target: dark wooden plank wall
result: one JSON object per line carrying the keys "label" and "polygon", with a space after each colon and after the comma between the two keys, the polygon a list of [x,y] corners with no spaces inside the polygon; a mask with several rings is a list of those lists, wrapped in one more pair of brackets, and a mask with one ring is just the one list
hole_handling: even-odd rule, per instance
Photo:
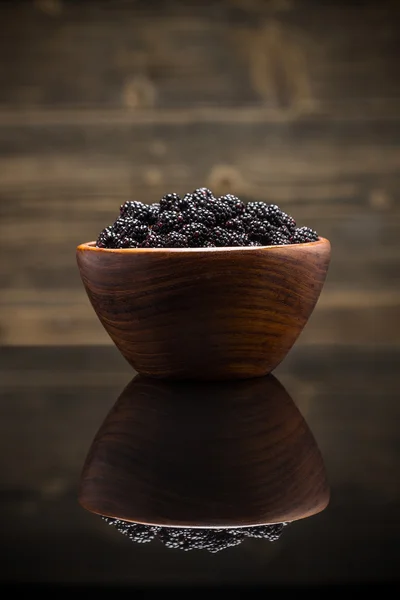
{"label": "dark wooden plank wall", "polygon": [[276,201],[300,222],[311,226],[333,242],[333,260],[324,293],[299,343],[391,344],[400,342],[400,247],[399,243],[400,131],[400,79],[397,72],[400,41],[400,4],[396,1],[339,2],[314,0],[112,1],[39,0],[30,2],[2,2],[0,10],[0,344],[48,344],[109,343],[83,292],[75,262],[75,245],[95,238],[99,230],[114,219],[122,201],[133,198],[148,202],[158,201],[165,191],[184,192],[200,185],[209,185],[216,193],[228,190],[247,198]]}

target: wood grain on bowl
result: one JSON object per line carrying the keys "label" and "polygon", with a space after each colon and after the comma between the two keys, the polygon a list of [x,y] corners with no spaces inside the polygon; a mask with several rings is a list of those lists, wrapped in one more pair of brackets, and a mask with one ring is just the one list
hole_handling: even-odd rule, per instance
{"label": "wood grain on bowl", "polygon": [[130,382],[109,413],[91,445],[81,474],[79,500],[83,507],[92,512],[129,521],[163,525],[232,526],[292,521],[318,513],[325,508],[329,500],[329,490],[323,460],[315,440],[307,424],[286,390],[273,375],[250,380],[229,382],[172,382],[151,380],[138,376]]}
{"label": "wood grain on bowl", "polygon": [[321,238],[315,243],[256,248],[170,249],[145,249],[105,250],[94,247],[94,243],[80,245],[77,250],[77,260],[82,280],[96,314],[121,353],[140,374],[160,378],[186,378],[223,379],[261,376],[270,372],[281,362],[297,339],[314,308],[324,284],[330,259],[330,242]]}

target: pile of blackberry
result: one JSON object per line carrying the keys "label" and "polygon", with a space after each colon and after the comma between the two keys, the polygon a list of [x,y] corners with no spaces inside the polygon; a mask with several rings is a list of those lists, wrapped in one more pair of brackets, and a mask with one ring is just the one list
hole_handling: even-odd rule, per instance
{"label": "pile of blackberry", "polygon": [[186,528],[163,527],[138,524],[108,517],[102,517],[108,524],[112,525],[121,533],[127,536],[132,541],[138,543],[148,543],[155,539],[160,540],[166,547],[185,551],[196,550],[206,550],[213,553],[238,545],[247,538],[261,538],[272,542],[278,540],[287,523],[283,523],[260,526],[238,528],[218,529]]}
{"label": "pile of blackberry", "polygon": [[297,227],[295,220],[276,205],[262,202],[250,202],[246,204],[234,195],[228,194],[216,198],[208,188],[199,188],[181,197],[175,193],[166,194],[158,203],[148,205],[135,201],[127,201],[120,207],[120,214],[113,224],[101,231],[95,245],[100,248],[188,248],[281,245],[305,243],[318,240],[318,233],[307,227]]}

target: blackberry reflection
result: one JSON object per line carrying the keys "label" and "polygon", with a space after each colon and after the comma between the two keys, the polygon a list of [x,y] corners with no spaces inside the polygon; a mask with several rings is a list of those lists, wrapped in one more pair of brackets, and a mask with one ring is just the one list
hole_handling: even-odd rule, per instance
{"label": "blackberry reflection", "polygon": [[323,460],[313,435],[289,394],[273,375],[260,378],[231,382],[171,382],[152,380],[137,376],[127,386],[110,411],[95,437],[82,470],[79,500],[84,508],[103,517],[111,525],[135,542],[160,541],[168,547],[185,550],[202,549],[214,552],[236,545],[254,536],[276,542],[288,523],[316,514],[325,508],[330,497]]}
{"label": "blackberry reflection", "polygon": [[102,517],[108,524],[115,526],[118,531],[128,537],[132,542],[141,543],[147,543],[156,539],[162,542],[166,547],[185,551],[196,550],[206,550],[213,553],[238,545],[247,538],[261,538],[273,542],[279,539],[283,530],[287,523],[280,523],[261,526],[219,529],[215,528],[181,528],[152,526],[129,522],[107,517]]}

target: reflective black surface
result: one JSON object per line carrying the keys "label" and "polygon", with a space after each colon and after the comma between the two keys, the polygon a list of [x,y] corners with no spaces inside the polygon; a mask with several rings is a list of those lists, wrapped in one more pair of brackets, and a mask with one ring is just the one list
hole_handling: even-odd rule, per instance
{"label": "reflective black surface", "polygon": [[279,540],[272,543],[252,538],[216,554],[195,551],[185,553],[165,547],[161,542],[135,544],[78,503],[81,473],[93,440],[133,374],[114,348],[1,348],[1,454],[1,555],[0,577],[3,584],[77,584],[139,587],[160,586],[190,586],[302,587],[311,585],[384,584],[398,582],[400,518],[400,453],[398,383],[399,353],[388,350],[359,351],[343,348],[295,348],[274,374],[301,414],[321,454],[331,491],[330,503],[322,512],[296,521],[286,528]]}

